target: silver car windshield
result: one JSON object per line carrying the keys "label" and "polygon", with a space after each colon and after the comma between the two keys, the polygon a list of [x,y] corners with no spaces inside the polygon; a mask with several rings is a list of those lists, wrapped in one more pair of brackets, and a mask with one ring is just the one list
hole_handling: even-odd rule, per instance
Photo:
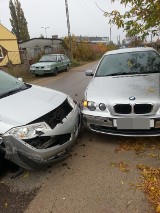
{"label": "silver car windshield", "polygon": [[8,95],[15,93],[15,92],[23,90],[28,88],[27,85],[17,79],[6,73],[2,71],[0,71],[0,98],[1,98]]}
{"label": "silver car windshield", "polygon": [[55,55],[56,56],[52,55],[46,55],[42,56],[42,58],[38,61],[43,62],[56,62],[57,60],[57,56]]}
{"label": "silver car windshield", "polygon": [[154,72],[160,73],[160,56],[157,52],[153,51],[141,51],[137,52],[130,52],[108,55],[104,56],[98,68],[95,76],[99,77],[104,76],[124,75],[127,74],[135,74],[152,73],[156,73]]}

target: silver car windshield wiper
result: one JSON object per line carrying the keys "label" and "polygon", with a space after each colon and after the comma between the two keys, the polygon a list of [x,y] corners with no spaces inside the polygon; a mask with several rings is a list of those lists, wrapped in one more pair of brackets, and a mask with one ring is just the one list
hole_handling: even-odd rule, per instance
{"label": "silver car windshield wiper", "polygon": [[25,84],[23,85],[22,86],[18,88],[4,93],[0,94],[0,98],[3,98],[16,93],[27,89],[30,87],[26,84]]}

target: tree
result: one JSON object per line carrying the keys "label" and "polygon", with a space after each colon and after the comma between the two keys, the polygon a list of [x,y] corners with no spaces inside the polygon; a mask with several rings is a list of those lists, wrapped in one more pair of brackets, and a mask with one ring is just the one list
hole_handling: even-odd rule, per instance
{"label": "tree", "polygon": [[110,18],[109,23],[111,24],[115,24],[120,28],[124,28],[129,36],[133,36],[138,35],[143,39],[148,35],[151,33],[155,36],[156,35],[158,35],[160,28],[160,0],[110,0],[113,2],[118,1],[128,9],[129,10],[125,11],[122,15],[118,10],[116,10],[109,12],[105,12],[104,15]]}
{"label": "tree", "polygon": [[39,38],[44,38],[44,35],[42,34],[40,34]]}
{"label": "tree", "polygon": [[128,48],[129,47],[135,47],[143,45],[142,39],[140,37],[136,36],[130,36],[132,37],[126,36],[126,40]]}
{"label": "tree", "polygon": [[11,17],[10,22],[11,22],[12,30],[12,34],[13,32],[16,36],[18,41],[25,41],[29,39],[30,39],[30,38],[28,30],[28,25],[24,15],[24,13],[21,6],[20,2],[18,0],[14,0],[14,3],[10,0],[9,5]]}
{"label": "tree", "polygon": [[[76,38],[73,34],[71,37],[72,45],[73,57],[75,60],[82,61],[89,61],[98,59],[106,52],[110,50],[116,49],[116,46],[112,43],[111,43],[108,45],[107,45],[103,43],[92,43],[85,40],[85,39],[80,41],[76,41]],[[62,45],[66,51],[67,50],[69,49],[69,41],[68,37],[65,37],[62,41]]]}

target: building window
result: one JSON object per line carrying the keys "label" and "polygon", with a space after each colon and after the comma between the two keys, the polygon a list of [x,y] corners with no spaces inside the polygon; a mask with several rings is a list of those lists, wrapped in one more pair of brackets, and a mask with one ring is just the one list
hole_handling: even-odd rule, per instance
{"label": "building window", "polygon": [[48,54],[53,53],[53,47],[49,46],[45,46],[44,49],[45,54]]}
{"label": "building window", "polygon": [[2,47],[0,45],[0,59],[3,58],[4,58],[3,51]]}
{"label": "building window", "polygon": [[34,48],[34,57],[37,57],[42,54],[41,48],[37,46],[37,47]]}

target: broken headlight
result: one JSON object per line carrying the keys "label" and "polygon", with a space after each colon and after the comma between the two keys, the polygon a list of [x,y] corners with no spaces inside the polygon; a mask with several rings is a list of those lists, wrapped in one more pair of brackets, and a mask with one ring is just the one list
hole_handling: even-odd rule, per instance
{"label": "broken headlight", "polygon": [[29,139],[34,138],[43,134],[46,132],[51,130],[51,128],[44,122],[40,122],[42,123],[37,123],[23,126],[19,127],[17,127],[13,128],[6,133],[7,134],[14,135],[15,137],[23,140],[24,139]]}

